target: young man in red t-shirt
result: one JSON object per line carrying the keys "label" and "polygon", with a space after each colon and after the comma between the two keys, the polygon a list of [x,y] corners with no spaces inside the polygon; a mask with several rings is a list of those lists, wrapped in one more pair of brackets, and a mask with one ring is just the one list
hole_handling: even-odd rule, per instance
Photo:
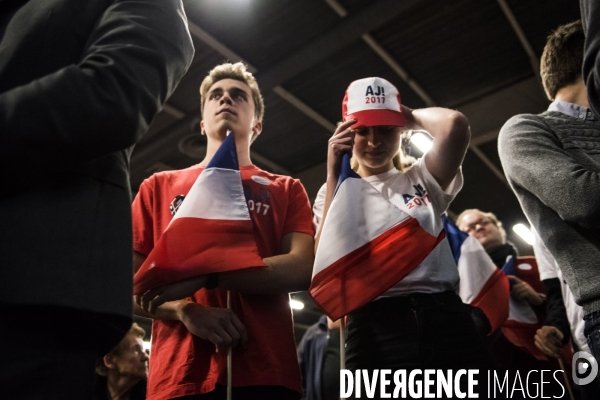
{"label": "young man in red t-shirt", "polygon": [[[144,181],[133,204],[134,264],[137,271],[156,243],[194,182],[213,156],[225,138],[228,130],[234,132],[241,175],[258,249],[267,267],[202,276],[161,288],[159,293],[152,291],[137,298],[137,314],[154,318],[152,334],[152,355],[148,385],[148,400],[179,398],[194,399],[216,399],[225,398],[227,348],[233,346],[233,394],[236,399],[299,399],[301,390],[300,372],[296,359],[293,325],[288,292],[308,289],[311,278],[314,246],[311,208],[305,190],[298,180],[265,172],[251,164],[249,148],[252,141],[261,131],[264,104],[256,81],[242,63],[217,65],[201,84],[202,134],[207,136],[207,155],[201,163],[183,170],[157,173]],[[232,310],[226,309],[226,290],[232,290]]]}

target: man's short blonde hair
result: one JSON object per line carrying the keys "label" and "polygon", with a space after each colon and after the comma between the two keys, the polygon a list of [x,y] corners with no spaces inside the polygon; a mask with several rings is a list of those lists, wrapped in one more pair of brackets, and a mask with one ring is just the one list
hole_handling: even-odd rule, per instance
{"label": "man's short blonde hair", "polygon": [[[137,338],[143,338],[145,335],[145,330],[138,325],[138,324],[134,322],[130,329],[124,337],[108,354],[113,355],[117,355],[121,353],[122,349],[122,344],[124,341],[125,336],[133,335]],[[108,371],[104,363],[104,357],[100,357],[96,362],[96,372],[98,375],[105,376],[107,375]]]}
{"label": "man's short blonde hair", "polygon": [[232,79],[240,81],[246,84],[250,88],[255,108],[255,112],[254,114],[257,121],[262,121],[264,114],[264,101],[259,89],[257,81],[251,72],[247,71],[247,66],[240,62],[235,63],[226,63],[219,65],[212,69],[204,79],[200,87],[200,103],[201,114],[203,111],[209,89],[217,82],[224,79]]}
{"label": "man's short blonde hair", "polygon": [[507,240],[507,235],[502,223],[493,212],[484,212],[478,209],[467,209],[460,213],[456,220],[456,225],[460,227],[460,222],[465,215],[475,212],[482,214],[486,217],[497,227],[500,232],[502,239],[502,244],[505,244]]}

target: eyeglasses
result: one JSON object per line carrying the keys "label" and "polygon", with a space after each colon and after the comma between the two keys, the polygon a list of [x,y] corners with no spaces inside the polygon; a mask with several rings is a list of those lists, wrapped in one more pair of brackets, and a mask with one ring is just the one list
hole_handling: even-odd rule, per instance
{"label": "eyeglasses", "polygon": [[484,227],[491,223],[491,220],[487,219],[488,218],[484,218],[479,220],[464,227],[463,227],[462,231],[467,233],[471,233],[471,232],[476,230],[478,225],[482,227]]}

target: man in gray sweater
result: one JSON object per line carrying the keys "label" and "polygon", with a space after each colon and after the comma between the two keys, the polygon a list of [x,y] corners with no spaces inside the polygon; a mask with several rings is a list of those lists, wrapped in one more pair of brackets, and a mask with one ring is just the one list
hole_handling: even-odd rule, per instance
{"label": "man in gray sweater", "polygon": [[581,22],[577,21],[560,27],[549,37],[541,59],[541,76],[548,98],[553,101],[547,111],[538,115],[524,114],[513,117],[502,127],[499,138],[499,151],[505,174],[531,224],[535,227],[546,246],[557,261],[575,297],[577,303],[583,307],[586,323],[585,334],[596,359],[600,358],[600,124],[594,117],[589,107],[586,89],[581,73],[584,39]]}

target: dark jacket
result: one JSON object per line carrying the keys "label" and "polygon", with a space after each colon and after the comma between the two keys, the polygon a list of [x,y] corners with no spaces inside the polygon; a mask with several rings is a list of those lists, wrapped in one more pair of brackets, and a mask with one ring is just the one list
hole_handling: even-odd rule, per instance
{"label": "dark jacket", "polygon": [[132,285],[132,251],[129,180],[128,176],[129,148],[139,139],[187,69],[194,55],[181,0],[2,0],[0,4],[0,172],[0,283],[0,305],[54,306],[124,317],[131,325]]}
{"label": "dark jacket", "polygon": [[600,120],[600,3],[596,0],[580,0],[580,4],[581,14],[584,31],[586,37],[584,51],[583,72],[583,78],[588,91],[588,97],[590,106],[598,120]]}
{"label": "dark jacket", "polygon": [[323,315],[318,322],[307,329],[297,349],[299,363],[302,377],[305,400],[322,400],[322,378],[323,364],[327,347],[327,317]]}
{"label": "dark jacket", "polygon": [[[107,385],[107,378],[104,376],[96,375],[96,379],[93,396],[92,400],[111,400],[108,392]],[[146,380],[142,380],[135,385],[132,389],[130,393],[129,400],[146,400],[146,388],[147,382]]]}

